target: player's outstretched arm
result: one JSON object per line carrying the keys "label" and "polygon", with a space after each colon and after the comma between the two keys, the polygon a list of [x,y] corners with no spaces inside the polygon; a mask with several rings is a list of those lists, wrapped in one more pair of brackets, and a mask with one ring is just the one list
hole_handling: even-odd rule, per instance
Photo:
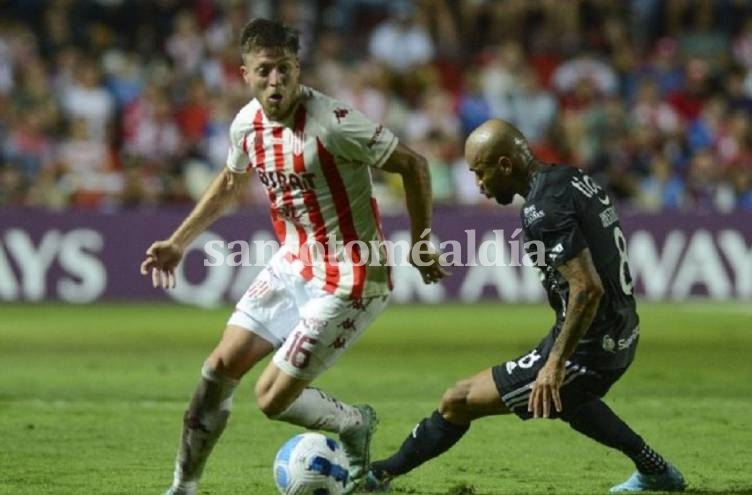
{"label": "player's outstretched arm", "polygon": [[171,288],[175,286],[174,270],[182,258],[185,249],[197,236],[214,222],[236,198],[238,193],[248,181],[249,174],[237,174],[225,168],[217,175],[190,214],[167,240],[154,242],[146,251],[146,258],[142,263],[140,269],[142,275],[147,275],[151,272],[154,287]]}
{"label": "player's outstretched arm", "polygon": [[570,285],[565,320],[544,367],[538,373],[528,404],[528,410],[536,417],[549,417],[552,403],[558,412],[563,411],[559,392],[564,376],[565,364],[582,337],[586,333],[594,318],[604,291],[601,280],[595,268],[589,249],[585,248],[574,258],[562,264],[558,269]]}
{"label": "player's outstretched arm", "polygon": [[[381,169],[388,172],[401,174],[406,197],[406,203],[411,225],[411,237],[413,246],[417,246],[422,241],[429,240],[423,236],[430,232],[431,227],[432,205],[431,180],[427,162],[425,158],[400,143],[392,153]],[[411,252],[420,253],[417,259],[411,259],[412,263],[421,273],[424,282],[428,284],[437,282],[451,274],[442,267],[439,261],[440,253],[435,249],[412,249]]]}

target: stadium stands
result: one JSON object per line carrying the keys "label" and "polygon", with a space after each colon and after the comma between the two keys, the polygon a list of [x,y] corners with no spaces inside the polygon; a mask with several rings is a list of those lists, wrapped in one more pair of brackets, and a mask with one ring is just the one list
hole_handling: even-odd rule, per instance
{"label": "stadium stands", "polygon": [[[73,207],[103,211],[190,203],[225,161],[229,123],[248,97],[239,75],[238,31],[251,16],[272,15],[298,28],[302,34],[306,83],[344,100],[392,128],[401,138],[430,158],[436,201],[449,204],[485,204],[464,168],[461,143],[469,130],[488,117],[498,116],[515,122],[532,141],[538,153],[547,160],[572,162],[596,175],[626,206],[645,211],[688,210],[728,211],[752,208],[752,28],[751,3],[726,0],[528,2],[523,0],[401,1],[356,0],[274,1],[13,0],[4,2],[0,24],[0,206],[32,206],[55,210]],[[402,204],[398,190],[388,177],[378,176],[377,192],[385,207]],[[263,201],[258,185],[250,188],[244,202]]]}

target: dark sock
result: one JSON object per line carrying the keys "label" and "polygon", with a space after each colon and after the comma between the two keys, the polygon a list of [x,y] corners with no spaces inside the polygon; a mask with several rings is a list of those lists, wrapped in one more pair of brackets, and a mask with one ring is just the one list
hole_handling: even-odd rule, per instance
{"label": "dark sock", "polygon": [[625,423],[600,399],[596,399],[582,406],[570,415],[564,414],[561,418],[569,423],[571,427],[577,431],[602,444],[619,450],[633,460],[638,471],[644,474],[657,474],[665,471],[667,464],[665,460],[645,443],[642,438]]}
{"label": "dark sock", "polygon": [[643,474],[659,474],[665,472],[667,468],[667,463],[661,455],[654,451],[647,444],[643,443],[642,449],[637,453],[632,455],[628,454],[635,464],[639,472]]}
{"label": "dark sock", "polygon": [[448,422],[437,410],[431,416],[422,420],[410,434],[396,453],[387,459],[372,463],[371,468],[376,476],[380,478],[402,475],[408,472],[429,460],[440,455],[454,445],[465,433],[469,429],[469,425],[460,425]]}

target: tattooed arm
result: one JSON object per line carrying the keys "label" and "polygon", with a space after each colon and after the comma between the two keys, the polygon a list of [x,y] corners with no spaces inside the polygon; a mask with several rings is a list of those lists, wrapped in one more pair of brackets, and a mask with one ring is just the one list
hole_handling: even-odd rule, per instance
{"label": "tattooed arm", "polygon": [[564,276],[570,287],[565,320],[561,330],[555,341],[546,363],[536,378],[528,404],[528,410],[532,412],[534,417],[549,417],[552,402],[557,412],[561,412],[562,408],[559,390],[563,381],[565,364],[582,337],[588,330],[594,318],[604,291],[600,278],[594,266],[589,249],[585,248],[577,256],[558,267],[559,272]]}

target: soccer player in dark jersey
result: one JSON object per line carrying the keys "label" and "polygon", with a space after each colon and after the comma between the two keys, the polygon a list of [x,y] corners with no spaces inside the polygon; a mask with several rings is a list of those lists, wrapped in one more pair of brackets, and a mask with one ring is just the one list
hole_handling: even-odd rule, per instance
{"label": "soccer player in dark jersey", "polygon": [[436,411],[419,423],[392,457],[373,463],[367,477],[369,491],[386,491],[390,480],[445,452],[465,434],[473,420],[486,416],[514,413],[524,420],[532,418],[558,418],[568,423],[573,429],[602,444],[621,451],[635,463],[636,471],[627,481],[611,488],[611,492],[682,491],[685,485],[682,474],[653,449],[603,402],[602,397],[625,372],[633,360],[639,337],[639,324],[624,237],[612,199],[594,180],[574,167],[542,163],[534,157],[524,136],[515,127],[501,120],[489,120],[472,132],[465,145],[465,157],[482,193],[502,204],[509,204],[516,193],[526,198],[521,214],[526,241],[537,241],[545,247],[545,263],[537,263],[543,270],[543,284],[557,318],[549,334],[534,348],[522,356],[490,368],[459,382],[445,392]]}

